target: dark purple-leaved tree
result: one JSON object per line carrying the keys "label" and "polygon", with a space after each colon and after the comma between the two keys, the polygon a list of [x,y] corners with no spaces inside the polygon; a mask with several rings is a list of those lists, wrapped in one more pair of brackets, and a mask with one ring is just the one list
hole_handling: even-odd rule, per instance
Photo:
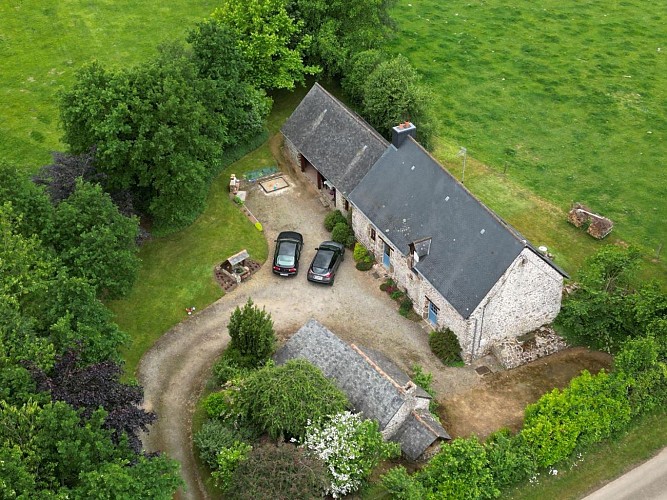
{"label": "dark purple-leaved tree", "polygon": [[65,402],[77,409],[82,409],[84,417],[88,418],[101,406],[107,413],[104,426],[113,431],[114,440],[118,442],[126,433],[129,444],[135,452],[140,453],[141,444],[137,434],[140,430],[147,431],[147,426],[157,418],[155,413],[146,411],[140,407],[143,400],[143,387],[120,383],[121,367],[113,361],[106,361],[85,366],[78,365],[80,353],[76,350],[68,350],[56,362],[50,376],[36,367],[29,367],[33,377],[36,381],[38,390],[50,392],[52,400]]}

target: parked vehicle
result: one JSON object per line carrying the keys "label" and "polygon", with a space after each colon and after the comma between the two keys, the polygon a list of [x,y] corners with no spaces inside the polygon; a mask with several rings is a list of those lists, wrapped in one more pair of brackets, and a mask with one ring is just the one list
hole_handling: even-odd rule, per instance
{"label": "parked vehicle", "polygon": [[321,283],[333,285],[336,273],[340,264],[344,259],[345,248],[342,244],[332,241],[326,241],[321,243],[317,249],[317,252],[309,268],[307,275],[307,280],[317,283]]}
{"label": "parked vehicle", "polygon": [[274,273],[283,276],[293,276],[298,273],[299,261],[300,256],[303,245],[303,238],[300,233],[291,231],[284,231],[279,234],[276,243],[272,269]]}

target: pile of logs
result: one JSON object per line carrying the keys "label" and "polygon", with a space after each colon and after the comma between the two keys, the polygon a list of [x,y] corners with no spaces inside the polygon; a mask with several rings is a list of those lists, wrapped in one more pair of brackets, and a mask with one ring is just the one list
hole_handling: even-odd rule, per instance
{"label": "pile of logs", "polygon": [[602,239],[608,235],[613,228],[613,222],[609,219],[598,214],[593,213],[586,206],[576,202],[568,214],[568,219],[570,223],[577,227],[585,227],[588,234],[597,239]]}

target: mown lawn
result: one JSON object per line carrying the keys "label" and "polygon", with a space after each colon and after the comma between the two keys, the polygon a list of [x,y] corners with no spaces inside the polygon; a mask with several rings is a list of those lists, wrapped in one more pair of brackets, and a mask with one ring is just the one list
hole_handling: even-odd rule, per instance
{"label": "mown lawn", "polygon": [[[578,268],[583,257],[593,252],[597,245],[575,236],[562,222],[572,202],[581,202],[616,222],[610,241],[621,240],[641,246],[651,260],[667,241],[667,177],[664,172],[667,155],[667,50],[667,11],[663,5],[635,0],[620,3],[549,0],[539,3],[521,0],[510,5],[499,0],[481,2],[424,0],[399,0],[392,14],[399,26],[389,49],[405,54],[420,71],[433,92],[433,106],[441,123],[441,148],[435,155],[460,175],[462,159],[454,157],[460,146],[466,147],[470,156],[491,167],[465,173],[468,187],[536,243],[550,245],[569,271]],[[667,268],[662,250],[660,262],[647,273],[667,281]]]}
{"label": "mown lawn", "polygon": [[195,2],[180,0],[165,2],[154,0],[4,0],[0,2],[0,136],[0,157],[31,172],[50,161],[50,152],[64,147],[60,142],[59,117],[57,107],[57,92],[71,85],[76,70],[94,58],[111,67],[128,67],[147,59],[156,53],[156,46],[165,41],[184,41],[186,31],[212,12],[218,3],[212,0],[202,0]]}

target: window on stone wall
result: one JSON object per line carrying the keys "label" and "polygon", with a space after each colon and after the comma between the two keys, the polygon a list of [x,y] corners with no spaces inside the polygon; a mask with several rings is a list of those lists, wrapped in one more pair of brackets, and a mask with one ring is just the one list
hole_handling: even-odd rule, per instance
{"label": "window on stone wall", "polygon": [[370,235],[370,239],[373,241],[376,241],[376,232],[374,228],[372,227],[371,226],[369,231]]}
{"label": "window on stone wall", "polygon": [[343,205],[344,210],[348,211],[350,207],[349,202],[346,198],[345,200],[344,198]]}
{"label": "window on stone wall", "polygon": [[437,325],[438,321],[439,308],[427,297],[426,300],[427,303],[428,317],[429,322],[433,325]]}

